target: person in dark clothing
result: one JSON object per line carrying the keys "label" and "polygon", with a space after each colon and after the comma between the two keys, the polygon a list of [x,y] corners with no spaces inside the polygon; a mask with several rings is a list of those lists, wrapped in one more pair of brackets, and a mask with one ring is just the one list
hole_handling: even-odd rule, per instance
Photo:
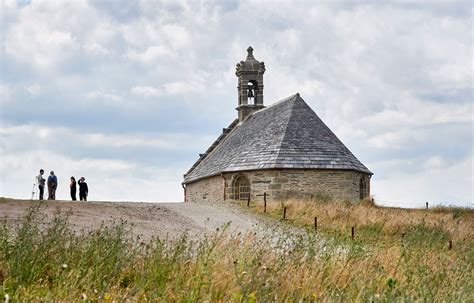
{"label": "person in dark clothing", "polygon": [[44,194],[44,189],[46,180],[43,178],[44,170],[42,169],[40,169],[39,173],[40,173],[37,177],[37,182],[39,190],[39,200],[43,200]]}
{"label": "person in dark clothing", "polygon": [[54,173],[54,171],[51,171],[47,181],[48,189],[48,200],[55,200],[55,193],[57,188],[58,182],[57,178]]}
{"label": "person in dark clothing", "polygon": [[69,179],[71,180],[70,187],[70,192],[72,200],[72,201],[76,201],[76,181],[74,177],[73,176]]}
{"label": "person in dark clothing", "polygon": [[83,177],[81,177],[78,182],[79,188],[79,195],[80,201],[87,201],[88,189],[87,183],[85,182],[85,178]]}

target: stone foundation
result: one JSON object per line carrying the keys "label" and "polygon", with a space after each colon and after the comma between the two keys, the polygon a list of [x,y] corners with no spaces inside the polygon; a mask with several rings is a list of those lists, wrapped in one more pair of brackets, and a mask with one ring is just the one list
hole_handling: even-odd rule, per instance
{"label": "stone foundation", "polygon": [[[232,201],[235,197],[235,189],[233,186],[234,180],[239,176],[244,176],[249,180],[251,185],[250,196],[251,200],[262,200],[265,191],[268,195],[267,201],[279,201],[291,198],[304,199],[311,199],[317,196],[331,198],[335,200],[355,202],[359,201],[361,197],[361,190],[364,197],[370,196],[370,175],[354,171],[336,170],[319,170],[275,169],[270,170],[249,171],[230,173],[224,173],[223,176],[216,176],[207,178],[190,183],[186,185],[186,200],[190,202],[199,202],[204,200],[219,201],[224,199]],[[363,180],[363,188],[360,188],[361,177]]]}

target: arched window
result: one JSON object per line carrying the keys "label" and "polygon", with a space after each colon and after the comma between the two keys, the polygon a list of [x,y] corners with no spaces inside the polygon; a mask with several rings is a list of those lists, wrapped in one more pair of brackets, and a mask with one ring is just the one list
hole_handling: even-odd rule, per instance
{"label": "arched window", "polygon": [[359,188],[360,198],[361,200],[365,199],[368,195],[368,188],[366,180],[364,177],[361,177],[360,179]]}
{"label": "arched window", "polygon": [[249,198],[250,194],[250,183],[248,179],[243,176],[239,176],[234,180],[233,185],[233,198],[236,200],[246,200]]}
{"label": "arched window", "polygon": [[255,99],[257,94],[258,86],[256,81],[254,80],[250,80],[247,84],[247,96],[248,104],[251,105],[255,105]]}

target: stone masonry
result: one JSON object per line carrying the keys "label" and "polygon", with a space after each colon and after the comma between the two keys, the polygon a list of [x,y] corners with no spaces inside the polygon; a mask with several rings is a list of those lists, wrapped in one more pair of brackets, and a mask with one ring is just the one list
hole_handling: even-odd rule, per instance
{"label": "stone masonry", "polygon": [[233,180],[239,176],[244,176],[250,181],[251,187],[250,200],[261,200],[264,192],[269,193],[268,201],[279,201],[293,198],[302,199],[309,199],[319,196],[329,197],[336,200],[343,201],[355,202],[360,200],[360,180],[364,177],[366,194],[370,193],[370,179],[368,175],[360,172],[345,170],[325,170],[303,169],[274,169],[272,170],[261,170],[230,173],[203,179],[187,184],[186,189],[187,201],[192,202],[198,202],[203,200],[222,201],[224,198],[224,191],[226,199],[232,200],[233,184]]}
{"label": "stone masonry", "polygon": [[206,178],[186,185],[186,189],[185,193],[186,197],[186,202],[191,202],[212,201],[210,202],[222,201],[224,197],[224,179],[220,176],[215,176]]}

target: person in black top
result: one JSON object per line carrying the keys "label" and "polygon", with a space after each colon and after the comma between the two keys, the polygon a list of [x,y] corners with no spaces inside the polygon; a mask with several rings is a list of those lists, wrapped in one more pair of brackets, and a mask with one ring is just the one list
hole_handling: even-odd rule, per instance
{"label": "person in black top", "polygon": [[79,188],[79,195],[80,201],[87,201],[88,189],[87,183],[85,182],[85,178],[83,177],[81,177],[78,182]]}
{"label": "person in black top", "polygon": [[71,180],[70,187],[70,193],[72,200],[72,201],[76,201],[76,181],[74,177],[73,176],[69,179]]}

